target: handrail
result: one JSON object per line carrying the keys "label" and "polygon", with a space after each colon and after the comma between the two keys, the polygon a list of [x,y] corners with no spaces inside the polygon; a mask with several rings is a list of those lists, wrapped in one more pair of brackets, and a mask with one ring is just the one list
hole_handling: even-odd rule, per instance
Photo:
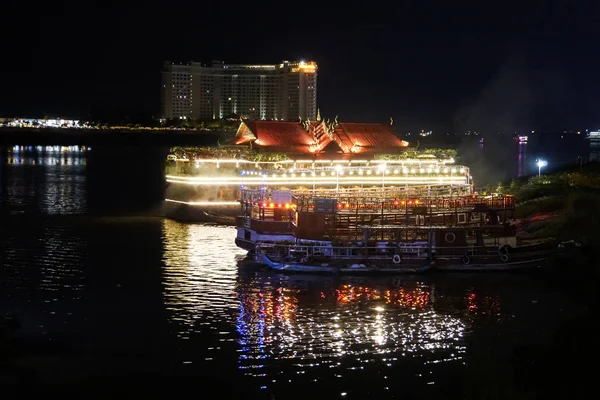
{"label": "handrail", "polygon": [[[389,258],[396,254],[410,258],[426,258],[429,253],[429,246],[423,245],[410,247],[388,246],[338,246],[297,244],[257,243],[255,248],[258,253],[262,249],[268,249],[287,250],[287,254],[291,254],[291,250],[295,250],[300,252],[305,251],[307,255],[313,255],[317,252],[319,256],[324,256],[334,258],[345,258],[351,256],[374,258]],[[459,247],[432,247],[431,250],[436,256],[436,258],[459,258],[466,255],[473,258],[487,258],[496,256],[500,257],[504,254],[511,256],[518,256],[520,257],[547,254],[545,250],[526,251],[502,250],[503,246],[463,246]],[[352,251],[361,251],[361,254],[352,254]],[[452,250],[451,254],[445,254],[448,250]],[[325,249],[328,254],[321,253]],[[416,252],[417,257],[413,257]]]}

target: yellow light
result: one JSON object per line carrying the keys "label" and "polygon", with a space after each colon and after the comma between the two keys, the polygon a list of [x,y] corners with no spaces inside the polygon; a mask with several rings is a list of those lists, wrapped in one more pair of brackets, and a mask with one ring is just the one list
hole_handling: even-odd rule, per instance
{"label": "yellow light", "polygon": [[165,199],[166,202],[170,202],[189,205],[196,206],[231,206],[238,205],[241,204],[237,201],[193,201],[189,202],[185,201],[181,201],[172,199]]}

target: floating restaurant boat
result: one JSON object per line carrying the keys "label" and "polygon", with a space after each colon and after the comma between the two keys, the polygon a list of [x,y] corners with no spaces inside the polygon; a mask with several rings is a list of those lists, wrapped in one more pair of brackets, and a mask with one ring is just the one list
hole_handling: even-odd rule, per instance
{"label": "floating restaurant boat", "polygon": [[[423,154],[419,160],[410,160],[400,154],[407,149],[408,143],[398,137],[390,124],[337,122],[337,118],[332,122],[323,120],[294,122],[286,121],[241,121],[233,143],[215,148],[174,148],[169,156],[167,167],[167,186],[164,208],[165,215],[179,220],[204,222],[206,218],[205,211],[235,217],[239,212],[240,188],[256,186],[274,189],[284,187],[292,189],[306,187],[321,187],[339,184],[341,188],[355,181],[367,185],[378,180],[376,172],[385,175],[386,185],[436,183],[439,178],[463,183],[467,170],[438,162],[434,153]],[[387,161],[388,170],[378,171],[373,168],[387,163],[382,159],[376,159],[393,153],[396,159]],[[447,161],[451,158],[451,154],[445,154]]]}

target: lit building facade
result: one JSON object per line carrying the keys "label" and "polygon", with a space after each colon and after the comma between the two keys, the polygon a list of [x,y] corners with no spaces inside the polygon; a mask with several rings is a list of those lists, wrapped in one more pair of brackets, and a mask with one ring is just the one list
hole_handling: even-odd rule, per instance
{"label": "lit building facade", "polygon": [[313,62],[284,62],[274,65],[252,65],[228,64],[214,61],[211,66],[195,62],[184,64],[165,63],[162,75],[161,117],[168,119],[220,119],[235,115],[254,120],[296,121],[300,118],[304,120],[315,120],[317,115],[317,64]]}

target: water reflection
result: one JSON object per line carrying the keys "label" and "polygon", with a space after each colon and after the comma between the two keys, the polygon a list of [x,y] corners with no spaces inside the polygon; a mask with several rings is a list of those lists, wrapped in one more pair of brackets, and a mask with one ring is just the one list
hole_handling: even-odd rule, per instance
{"label": "water reflection", "polygon": [[527,142],[518,142],[517,165],[517,176],[520,177],[528,175],[527,154]]}
{"label": "water reflection", "polygon": [[499,314],[499,301],[473,290],[441,293],[435,283],[407,278],[402,281],[390,278],[362,279],[281,275],[237,265],[244,253],[233,245],[235,231],[228,228],[184,225],[171,221],[163,221],[164,257],[163,298],[170,323],[177,336],[186,355],[182,357],[182,363],[227,363],[233,351],[237,356],[238,370],[264,388],[282,385],[317,383],[333,378],[351,379],[356,372],[369,373],[374,385],[385,391],[400,387],[401,381],[386,381],[391,367],[406,367],[407,378],[428,383],[434,373],[450,363],[462,368],[467,348],[467,339],[474,317]]}
{"label": "water reflection", "polygon": [[245,252],[235,246],[233,239],[235,232],[232,228],[216,227],[209,227],[198,225],[186,225],[165,219],[163,223],[164,261],[164,300],[167,310],[172,312],[172,321],[177,323],[181,334],[195,331],[202,326],[210,326],[215,322],[221,322],[237,308],[237,302],[234,296],[237,276],[237,261],[244,256]]}
{"label": "water reflection", "polygon": [[87,210],[85,170],[86,166],[86,159],[84,154],[79,152],[69,153],[51,152],[47,153],[29,152],[7,153],[5,160],[4,173],[0,177],[2,189],[0,193],[0,207],[14,214],[28,212],[39,212],[47,214],[68,214],[83,213]]}
{"label": "water reflection", "polygon": [[[230,228],[189,225],[152,218],[96,218],[77,216],[34,217],[20,216],[5,217],[0,225],[0,282],[0,311],[20,314],[28,334],[41,335],[71,331],[84,336],[90,363],[111,361],[95,373],[100,376],[119,366],[124,373],[166,370],[165,376],[185,376],[204,385],[214,377],[215,386],[230,386],[249,396],[263,389],[289,399],[305,393],[362,395],[371,398],[449,388],[464,383],[466,355],[497,349],[498,358],[512,354],[516,340],[537,344],[551,342],[558,319],[568,308],[568,303],[552,289],[543,291],[524,276],[429,275],[416,277],[362,279],[281,275],[237,265],[244,254],[232,244],[236,232]],[[495,367],[497,358],[485,360]]]}
{"label": "water reflection", "polygon": [[292,360],[298,371],[307,371],[318,366],[338,365],[342,357],[350,364],[341,369],[365,369],[365,364],[376,363],[389,367],[400,359],[409,357],[422,359],[425,364],[462,359],[465,351],[464,335],[467,324],[458,317],[435,311],[431,293],[435,287],[419,282],[409,282],[400,287],[394,287],[392,282],[365,281],[357,284],[319,280],[307,281],[281,276],[275,276],[264,279],[251,279],[238,285],[239,311],[237,327],[241,349],[240,369],[249,370],[248,374],[255,376],[264,376],[264,368],[278,360]]}

